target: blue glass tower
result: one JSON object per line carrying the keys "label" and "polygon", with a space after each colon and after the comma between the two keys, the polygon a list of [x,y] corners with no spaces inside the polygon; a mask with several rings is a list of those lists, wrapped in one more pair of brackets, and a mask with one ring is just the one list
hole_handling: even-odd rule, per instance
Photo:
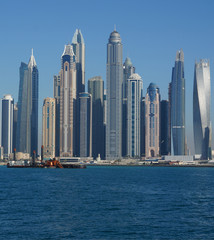
{"label": "blue glass tower", "polygon": [[38,152],[38,71],[35,59],[33,55],[33,50],[28,65],[22,62],[20,68],[19,96],[18,97],[18,109],[17,132],[17,138],[16,142],[17,146],[17,151],[31,154],[35,151]]}
{"label": "blue glass tower", "polygon": [[179,51],[177,51],[175,63],[175,65],[172,70],[171,94],[171,121],[172,133],[171,131],[172,137],[172,150],[174,153],[174,155],[185,155],[185,89],[184,68],[184,54],[182,49]]}

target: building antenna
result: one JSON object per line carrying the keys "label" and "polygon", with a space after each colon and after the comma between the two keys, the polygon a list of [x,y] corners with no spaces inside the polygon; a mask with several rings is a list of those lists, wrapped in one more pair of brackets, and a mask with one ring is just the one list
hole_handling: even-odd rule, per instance
{"label": "building antenna", "polygon": [[31,51],[32,53],[32,57],[33,55],[33,47]]}
{"label": "building antenna", "polygon": [[116,24],[114,24],[114,31],[116,31]]}

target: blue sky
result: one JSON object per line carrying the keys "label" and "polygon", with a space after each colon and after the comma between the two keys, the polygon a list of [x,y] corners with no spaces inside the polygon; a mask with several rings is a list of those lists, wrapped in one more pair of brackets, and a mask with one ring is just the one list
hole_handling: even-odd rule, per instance
{"label": "blue sky", "polygon": [[[0,2],[0,66],[1,80],[0,97],[7,93],[11,94],[17,102],[19,79],[19,68],[21,61],[28,62],[33,47],[34,55],[39,69],[40,99],[40,117],[39,121],[41,130],[41,118],[42,104],[44,97],[53,97],[53,75],[58,73],[60,69],[60,59],[65,44],[71,42],[76,28],[80,28],[84,36],[86,47],[86,80],[93,76],[100,75],[106,80],[106,46],[109,36],[115,25],[122,38],[124,61],[127,54],[131,59],[133,64],[136,68],[136,72],[142,76],[144,83],[144,96],[150,82],[154,82],[159,86],[162,99],[167,99],[168,89],[168,84],[171,80],[171,71],[174,64],[176,52],[180,47],[184,50],[185,64],[186,94],[186,124],[188,144],[193,151],[192,118],[192,106],[194,62],[202,58],[210,59],[211,73],[211,91],[213,92],[214,43],[214,0],[182,0],[178,1],[168,0],[152,0],[146,1],[142,0],[122,1],[74,0],[55,1],[46,0],[28,1],[24,0],[16,1],[9,0]],[[212,122],[214,125],[214,111],[212,111]]]}

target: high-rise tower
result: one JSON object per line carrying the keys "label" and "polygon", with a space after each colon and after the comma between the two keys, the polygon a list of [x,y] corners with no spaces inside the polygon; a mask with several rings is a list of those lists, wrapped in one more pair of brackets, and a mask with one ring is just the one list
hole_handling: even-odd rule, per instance
{"label": "high-rise tower", "polygon": [[184,54],[182,49],[179,51],[177,51],[175,63],[175,65],[172,70],[171,94],[171,116],[172,136],[172,152],[174,152],[174,155],[185,155],[185,89],[184,68]]}
{"label": "high-rise tower", "polygon": [[141,124],[141,103],[143,95],[143,82],[141,78],[138,74],[135,73],[130,76],[127,83],[127,136],[127,155],[132,157],[136,157],[136,156],[140,157],[141,153],[141,144],[140,140]]}
{"label": "high-rise tower", "polygon": [[56,134],[55,141],[55,156],[59,157],[60,155],[60,75],[54,75],[54,97],[56,101],[55,100],[56,107],[56,111],[55,116],[56,114],[55,120],[56,118],[55,129],[55,136]]}
{"label": "high-rise tower", "polygon": [[161,155],[168,155],[169,153],[169,142],[168,144],[169,138],[169,101],[167,100],[162,100],[160,103],[160,151]]}
{"label": "high-rise tower", "polygon": [[[79,143],[80,139],[79,132],[80,134],[80,114],[79,109],[80,109],[78,105],[79,103],[79,94],[83,92],[85,92],[85,45],[82,33],[81,33],[80,29],[76,29],[76,30],[73,37],[72,42],[73,51],[75,56],[76,70],[76,90],[77,104],[75,116],[76,120],[76,133],[75,142],[78,143]],[[79,150],[79,146],[77,146],[77,150],[76,155],[78,155],[80,154]]]}
{"label": "high-rise tower", "polygon": [[128,132],[127,125],[127,97],[128,91],[127,93],[128,84],[128,80],[131,75],[135,73],[135,67],[133,67],[132,63],[129,57],[127,57],[124,64],[123,65],[123,75],[122,94],[122,156],[126,156],[127,154],[127,130]]}
{"label": "high-rise tower", "polygon": [[12,99],[11,95],[5,95],[3,99],[1,101],[1,106],[2,110],[1,115],[1,146],[3,146],[4,150],[4,158],[8,158],[10,153],[12,153],[13,149],[13,118],[14,102],[13,97]]}
{"label": "high-rise tower", "polygon": [[32,91],[32,97],[31,95],[32,100],[31,111],[31,153],[32,155],[34,150],[37,154],[38,152],[38,104],[39,88],[38,75],[38,71],[35,59],[33,55],[33,51],[32,49],[32,54],[30,60],[28,64],[28,78],[32,85],[31,87]]}
{"label": "high-rise tower", "polygon": [[32,154],[35,149],[36,153],[38,149],[38,82],[39,78],[37,65],[32,50],[32,54],[29,61],[28,65],[22,62],[20,68],[19,96],[18,97],[18,109],[17,132],[17,138],[16,142],[17,146],[17,151]]}
{"label": "high-rise tower", "polygon": [[195,154],[200,155],[200,159],[211,159],[211,133],[210,110],[210,66],[209,61],[205,60],[201,60],[199,63],[195,63],[194,83],[193,96],[193,118],[194,136],[195,150]]}
{"label": "high-rise tower", "polygon": [[79,95],[79,93],[84,92],[85,92],[85,45],[83,36],[80,30],[81,29],[76,29],[72,41],[73,51],[75,55],[76,68],[76,72],[77,78],[76,76],[77,86],[77,98]]}
{"label": "high-rise tower", "polygon": [[106,159],[120,159],[122,151],[122,90],[123,74],[122,51],[122,45],[120,35],[115,29],[110,35],[108,44],[107,45],[107,77],[106,75],[107,83],[107,114],[106,137]]}
{"label": "high-rise tower", "polygon": [[43,103],[42,120],[42,135],[43,153],[45,158],[54,158],[55,156],[55,134],[56,112],[56,107],[55,102],[56,104],[56,99],[54,98],[45,98]]}
{"label": "high-rise tower", "polygon": [[69,44],[65,46],[64,51],[61,58],[60,84],[60,156],[66,157],[70,157],[76,154],[76,138],[75,140],[76,134],[76,116],[75,118],[76,110],[76,65],[74,60],[75,56],[74,54],[72,45]]}
{"label": "high-rise tower", "polygon": [[91,94],[92,98],[92,155],[95,159],[99,153],[101,157],[103,160],[105,155],[104,150],[104,126],[103,117],[104,111],[103,107],[104,105],[103,101],[104,91],[104,83],[103,79],[99,76],[95,76],[97,77],[90,78],[88,81],[88,92]]}
{"label": "high-rise tower", "polygon": [[160,97],[159,88],[153,83],[151,83],[148,88],[145,100],[145,133],[146,131],[145,138],[145,143],[146,147],[145,149],[147,158],[159,156],[160,152]]}
{"label": "high-rise tower", "polygon": [[92,99],[91,94],[87,93],[80,93],[79,97],[80,119],[80,140],[79,144],[80,150],[79,149],[80,155],[80,157],[91,157],[92,151]]}

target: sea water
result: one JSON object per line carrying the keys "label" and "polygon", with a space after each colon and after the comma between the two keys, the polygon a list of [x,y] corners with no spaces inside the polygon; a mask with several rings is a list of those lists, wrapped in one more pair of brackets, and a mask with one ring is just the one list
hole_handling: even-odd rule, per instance
{"label": "sea water", "polygon": [[214,239],[214,168],[170,167],[100,167],[90,166],[85,169],[23,169],[0,167],[0,239],[118,239]]}

